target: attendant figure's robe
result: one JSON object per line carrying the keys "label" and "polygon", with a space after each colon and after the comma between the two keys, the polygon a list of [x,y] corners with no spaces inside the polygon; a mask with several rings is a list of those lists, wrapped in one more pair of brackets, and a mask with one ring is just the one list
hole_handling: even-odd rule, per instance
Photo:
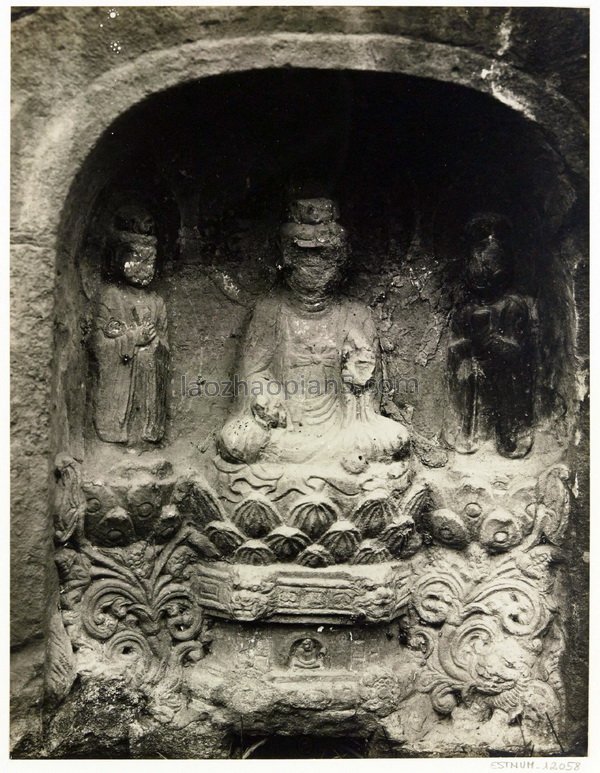
{"label": "attendant figure's robe", "polygon": [[[134,443],[140,441],[158,442],[162,439],[165,429],[169,354],[167,336],[167,320],[165,303],[157,293],[129,285],[108,285],[101,290],[97,302],[93,334],[93,345],[97,370],[94,400],[94,424],[98,435],[103,441],[117,443]],[[153,323],[156,330],[156,337],[145,345],[139,345],[139,326],[145,323]]]}
{"label": "attendant figure's robe", "polygon": [[448,362],[449,400],[445,431],[447,442],[463,452],[475,451],[491,432],[495,432],[498,450],[505,455],[525,455],[531,443],[530,437],[519,450],[519,439],[529,434],[533,424],[535,356],[532,304],[528,298],[517,293],[504,296],[492,303],[469,302],[454,316]]}

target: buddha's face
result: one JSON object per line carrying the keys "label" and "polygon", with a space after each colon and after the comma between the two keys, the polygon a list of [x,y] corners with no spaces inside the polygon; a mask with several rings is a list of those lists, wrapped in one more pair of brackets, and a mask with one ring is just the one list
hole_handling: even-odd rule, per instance
{"label": "buddha's face", "polygon": [[296,248],[293,255],[286,255],[286,262],[289,271],[288,280],[290,287],[304,293],[319,295],[325,292],[339,283],[341,276],[339,258],[337,252],[329,248],[309,249]]}
{"label": "buddha's face", "polygon": [[151,249],[138,250],[134,249],[128,250],[123,254],[123,275],[130,284],[142,287],[148,286],[154,277],[156,253],[152,247]]}

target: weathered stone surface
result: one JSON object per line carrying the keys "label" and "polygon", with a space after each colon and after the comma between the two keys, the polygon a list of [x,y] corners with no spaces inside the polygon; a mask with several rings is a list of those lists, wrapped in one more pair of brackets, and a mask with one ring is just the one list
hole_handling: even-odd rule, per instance
{"label": "weathered stone surface", "polygon": [[14,245],[11,260],[11,494],[13,516],[11,535],[11,584],[22,594],[13,606],[12,642],[19,647],[42,632],[45,609],[45,595],[43,591],[51,534],[48,518],[42,515],[48,508],[48,482],[50,473],[47,454],[50,444],[51,411],[50,406],[53,336],[54,255],[51,248],[25,243]]}
{"label": "weathered stone surface", "polygon": [[[241,714],[253,739],[304,732],[373,739],[365,754],[523,752],[523,731],[536,752],[585,748],[586,592],[574,596],[559,567],[566,560],[579,590],[586,584],[587,519],[584,444],[577,445],[584,396],[586,208],[587,11],[565,9],[263,8],[45,8],[17,17],[13,24],[12,487],[13,643],[20,649],[14,689],[16,756],[170,756],[215,757],[235,754]],[[231,396],[202,388],[231,377],[252,308],[274,285],[280,254],[274,242],[283,190],[299,172],[324,177],[330,192],[341,193],[339,216],[353,251],[344,292],[373,315],[388,377],[398,388],[380,408],[387,418],[410,428],[412,456],[394,474],[355,491],[347,480],[369,478],[363,455],[348,442],[345,477],[322,472],[317,489],[295,489],[294,475],[251,477],[227,461],[212,465],[217,434],[229,415]],[[526,295],[536,293],[540,346],[533,449],[524,460],[502,459],[488,446],[466,459],[439,449],[449,316],[464,300],[458,235],[476,205],[511,217],[520,242],[514,283]],[[107,224],[121,203],[134,200],[157,217],[158,275],[155,286],[168,305],[172,381],[164,446],[136,458],[95,439],[90,402],[88,302],[98,287]],[[319,206],[294,214],[296,239],[312,244],[304,225],[331,233],[333,212]],[[345,645],[348,629],[387,662],[379,672]],[[41,635],[47,648],[46,701],[32,643]],[[60,600],[52,565],[52,537],[59,543]],[[578,479],[580,498],[569,522],[570,482]],[[329,680],[336,663],[350,681]],[[573,657],[562,660],[565,635]],[[48,720],[42,733],[38,707]]]}
{"label": "weathered stone surface", "polygon": [[43,746],[42,709],[45,651],[45,642],[39,639],[12,651],[10,666],[10,688],[11,692],[10,713],[10,748],[19,756],[38,756]]}

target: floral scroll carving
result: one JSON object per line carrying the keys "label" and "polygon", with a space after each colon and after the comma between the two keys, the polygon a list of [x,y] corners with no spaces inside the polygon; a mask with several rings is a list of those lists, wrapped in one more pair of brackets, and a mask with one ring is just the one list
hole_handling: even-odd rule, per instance
{"label": "floral scroll carving", "polygon": [[[555,464],[535,480],[497,489],[476,479],[458,480],[450,490],[418,480],[399,497],[382,496],[376,487],[369,494],[357,490],[349,520],[341,507],[329,506],[322,490],[286,508],[267,497],[256,497],[248,508],[228,507],[200,477],[165,477],[152,484],[108,485],[84,481],[77,461],[61,457],[57,460],[56,559],[61,578],[62,620],[74,650],[75,670],[85,678],[119,673],[148,693],[157,716],[167,722],[185,706],[182,678],[199,670],[213,648],[210,619],[215,615],[242,624],[344,620],[358,626],[397,626],[398,638],[394,652],[378,665],[346,666],[353,685],[343,693],[366,716],[394,724],[396,714],[422,717],[419,731],[410,741],[426,743],[440,715],[509,732],[516,724],[545,748],[555,748],[554,732],[561,733],[563,693],[560,663],[565,645],[558,607],[562,554],[570,498],[567,468]],[[295,679],[325,679],[339,654],[336,646],[299,633],[288,641],[287,670]],[[500,502],[507,513],[528,519],[517,543],[498,550],[482,537],[486,521],[499,518]],[[443,506],[459,520],[468,536],[464,544],[449,540],[431,526]],[[119,507],[130,525],[111,541],[109,526],[98,526]],[[311,691],[297,683],[292,692],[303,706],[312,706]],[[249,522],[260,527],[256,537],[248,536]],[[336,706],[335,689],[331,687],[330,707]],[[318,688],[319,701],[330,687]],[[351,663],[362,663],[358,654]]]}
{"label": "floral scroll carving", "polygon": [[[183,529],[169,544],[159,547],[140,542],[109,552],[89,545],[82,545],[80,553],[66,547],[59,556],[59,564],[66,575],[65,587],[79,603],[79,629],[93,639],[109,646],[109,652],[136,650],[146,659],[150,657],[163,658],[169,654],[171,648],[181,642],[195,642],[202,629],[202,611],[195,600],[188,579],[187,568],[197,555],[190,546],[190,527]],[[201,657],[201,648],[198,644],[197,653]]]}
{"label": "floral scroll carving", "polygon": [[560,728],[563,693],[557,644],[563,637],[560,620],[556,615],[555,597],[556,569],[562,559],[554,546],[546,544],[519,549],[506,556],[490,556],[478,546],[472,546],[467,555],[456,553],[452,560],[434,560],[434,567],[417,576],[412,586],[411,607],[406,619],[408,647],[423,656],[423,667],[417,675],[417,691],[429,695],[433,711],[444,716],[457,712],[480,722],[489,722],[502,714],[508,727],[515,722],[526,722],[529,733],[545,736],[545,743],[556,743],[554,735]]}

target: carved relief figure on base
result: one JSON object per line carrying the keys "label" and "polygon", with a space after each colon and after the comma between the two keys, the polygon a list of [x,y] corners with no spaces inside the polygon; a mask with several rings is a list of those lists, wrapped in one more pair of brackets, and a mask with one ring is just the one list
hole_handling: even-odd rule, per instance
{"label": "carved relief figure on base", "polygon": [[343,298],[336,293],[347,256],[346,231],[337,223],[337,206],[329,199],[302,199],[291,203],[290,221],[281,227],[282,266],[285,282],[283,287],[258,301],[242,348],[238,410],[222,430],[219,442],[221,455],[231,462],[253,462],[303,463],[317,461],[340,461],[349,473],[361,472],[372,461],[388,461],[407,454],[408,432],[403,425],[381,415],[374,386],[380,367],[378,336],[369,310],[364,304]]}
{"label": "carved relief figure on base", "polygon": [[289,663],[291,668],[314,669],[323,668],[323,660],[326,650],[316,639],[307,637],[293,643],[291,651]]}
{"label": "carved relief figure on base", "polygon": [[148,221],[137,218],[127,222],[130,229],[117,232],[113,254],[115,268],[118,280],[101,288],[96,301],[92,338],[93,353],[96,369],[96,378],[93,402],[94,423],[98,436],[105,442],[134,444],[143,441],[155,443],[162,439],[165,431],[169,357],[166,307],[163,299],[154,291],[147,289],[154,277],[156,257],[156,237],[149,233]]}
{"label": "carved relief figure on base", "polygon": [[465,230],[468,253],[466,269],[466,279],[470,296],[467,302],[454,314],[448,360],[449,405],[445,423],[445,439],[448,445],[460,453],[473,453],[494,432],[498,453],[509,458],[522,458],[528,454],[533,444],[533,414],[535,359],[534,315],[531,300],[522,294],[510,290],[512,254],[510,223],[500,215],[484,213],[472,217]]}

